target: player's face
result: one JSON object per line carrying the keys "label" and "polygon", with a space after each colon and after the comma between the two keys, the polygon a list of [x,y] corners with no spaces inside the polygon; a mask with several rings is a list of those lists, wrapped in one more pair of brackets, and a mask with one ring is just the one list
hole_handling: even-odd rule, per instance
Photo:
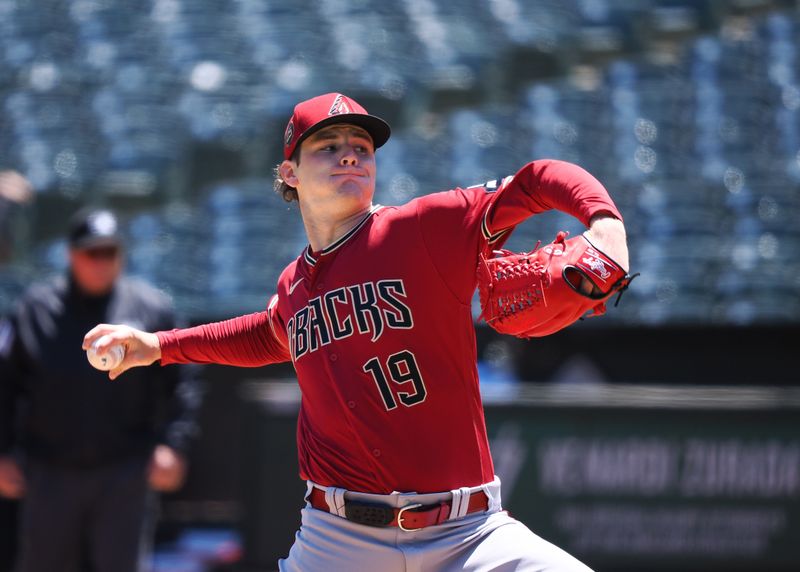
{"label": "player's face", "polygon": [[302,143],[300,161],[296,164],[292,163],[296,184],[301,202],[320,204],[334,201],[340,204],[347,202],[359,208],[370,205],[374,193],[376,168],[374,148],[371,137],[364,129],[352,125],[342,124],[325,128],[314,134]]}
{"label": "player's face", "polygon": [[122,254],[120,248],[115,246],[103,246],[92,248],[70,250],[70,265],[73,277],[81,290],[90,295],[102,295],[108,293],[112,288],[122,270]]}

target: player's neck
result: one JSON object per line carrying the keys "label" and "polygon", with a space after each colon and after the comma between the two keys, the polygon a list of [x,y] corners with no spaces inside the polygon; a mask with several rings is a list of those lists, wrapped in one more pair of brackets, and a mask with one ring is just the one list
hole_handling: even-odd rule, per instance
{"label": "player's neck", "polygon": [[303,221],[308,239],[313,251],[317,252],[327,247],[343,236],[359,223],[368,214],[372,207],[371,203],[352,213],[337,216],[322,212],[315,212],[309,209],[304,209],[302,203],[300,204]]}

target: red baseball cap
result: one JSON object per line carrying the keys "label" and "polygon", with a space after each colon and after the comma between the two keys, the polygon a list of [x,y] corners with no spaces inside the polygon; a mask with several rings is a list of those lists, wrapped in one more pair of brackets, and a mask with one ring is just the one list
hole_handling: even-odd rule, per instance
{"label": "red baseball cap", "polygon": [[390,135],[390,127],[387,122],[376,116],[371,115],[359,104],[352,99],[340,93],[328,93],[302,102],[296,105],[292,116],[287,126],[284,137],[284,159],[289,159],[297,146],[307,137],[323,128],[333,124],[344,123],[356,125],[365,129],[370,135],[376,149],[386,143]]}

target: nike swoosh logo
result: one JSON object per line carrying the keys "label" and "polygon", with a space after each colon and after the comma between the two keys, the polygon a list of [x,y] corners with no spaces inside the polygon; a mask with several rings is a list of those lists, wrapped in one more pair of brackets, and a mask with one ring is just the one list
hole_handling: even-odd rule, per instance
{"label": "nike swoosh logo", "polygon": [[301,277],[291,285],[288,292],[290,296],[294,291],[295,289],[302,281],[305,278]]}

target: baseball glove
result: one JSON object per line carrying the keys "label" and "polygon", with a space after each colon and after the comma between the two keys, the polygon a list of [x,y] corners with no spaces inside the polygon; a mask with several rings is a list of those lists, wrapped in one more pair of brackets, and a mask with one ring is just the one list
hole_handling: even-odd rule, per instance
{"label": "baseball glove", "polygon": [[605,302],[615,293],[619,293],[615,306],[635,275],[631,276],[607,255],[598,249],[583,235],[567,240],[568,232],[560,231],[552,243],[540,248],[538,243],[532,252],[514,253],[507,250],[495,251],[493,259],[481,256],[478,269],[478,283],[482,318],[498,332],[524,338],[545,336],[569,326],[590,311],[592,316],[602,315],[606,310]]}

